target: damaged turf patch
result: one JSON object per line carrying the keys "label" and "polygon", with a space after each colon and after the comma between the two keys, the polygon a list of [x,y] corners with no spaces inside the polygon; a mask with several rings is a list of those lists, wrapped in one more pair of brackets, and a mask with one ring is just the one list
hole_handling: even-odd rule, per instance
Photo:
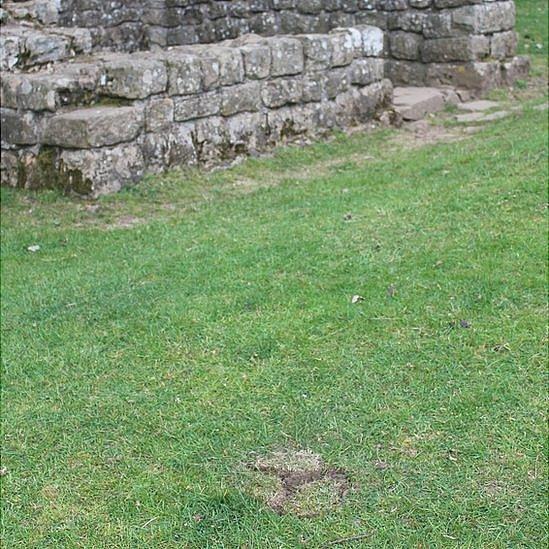
{"label": "damaged turf patch", "polygon": [[351,486],[346,472],[341,469],[329,467],[318,455],[306,450],[287,450],[274,452],[259,458],[247,467],[251,472],[251,482],[253,495],[267,504],[271,509],[280,514],[291,513],[301,517],[309,517],[321,515],[337,506],[342,504],[345,496]]}

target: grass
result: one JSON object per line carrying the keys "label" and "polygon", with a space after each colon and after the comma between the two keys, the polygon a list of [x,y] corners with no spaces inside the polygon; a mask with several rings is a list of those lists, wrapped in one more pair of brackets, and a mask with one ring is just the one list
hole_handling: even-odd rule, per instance
{"label": "grass", "polygon": [[[345,136],[309,147],[280,149],[274,157],[249,161],[226,172],[172,174],[99,201],[99,210],[52,192],[33,194],[2,189],[2,298],[3,428],[2,525],[4,547],[319,547],[336,539],[357,536],[356,547],[546,547],[547,264],[547,122],[529,99],[517,115],[494,123],[465,140],[398,151],[393,130]],[[353,487],[343,504],[313,517],[272,512],[246,464],[277,449],[307,449],[321,456],[329,466],[345,470]],[[541,6],[543,2],[522,2],[519,9]],[[306,510],[317,500],[295,501]],[[26,251],[31,244],[41,245],[37,253]],[[365,299],[352,305],[355,293]]]}

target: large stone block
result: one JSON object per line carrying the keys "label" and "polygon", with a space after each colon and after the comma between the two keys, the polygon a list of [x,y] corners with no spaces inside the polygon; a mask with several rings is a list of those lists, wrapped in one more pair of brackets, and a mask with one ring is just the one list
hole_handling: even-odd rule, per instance
{"label": "large stone block", "polygon": [[174,119],[174,102],[172,98],[158,97],[150,100],[146,106],[145,111],[145,130],[148,132],[161,132],[170,127]]}
{"label": "large stone block", "polygon": [[146,54],[122,55],[113,54],[104,57],[105,62],[101,79],[100,92],[105,95],[130,99],[142,99],[154,94],[162,92],[166,90],[168,79],[165,65],[161,60],[153,58],[147,58]]}
{"label": "large stone block", "polygon": [[11,145],[33,145],[39,142],[41,130],[41,122],[33,112],[22,112],[10,109],[0,108],[0,126],[2,142]]}
{"label": "large stone block", "polygon": [[351,83],[357,85],[364,86],[383,79],[384,73],[384,66],[385,62],[383,59],[369,58],[367,59],[358,59],[353,62],[350,68],[350,75]]}
{"label": "large stone block", "polygon": [[168,91],[169,95],[184,95],[197,93],[201,91],[203,79],[202,66],[202,62],[198,56],[186,53],[183,51],[170,51],[166,58],[168,70]]}
{"label": "large stone block", "polygon": [[329,35],[329,39],[331,43],[332,54],[331,61],[331,66],[334,67],[347,66],[354,60],[354,48],[352,34],[347,32],[336,31]]}
{"label": "large stone block", "polygon": [[222,95],[218,89],[213,91],[206,92],[192,96],[179,97],[175,98],[175,104],[174,117],[176,121],[184,121],[217,115],[220,113],[221,105],[221,99]]}
{"label": "large stone block", "polygon": [[272,59],[271,72],[271,76],[282,76],[299,74],[304,70],[304,60],[303,47],[301,42],[295,38],[281,37],[268,39],[271,50]]}
{"label": "large stone block", "polygon": [[197,152],[194,146],[193,139],[193,134],[195,127],[193,123],[185,123],[183,124],[173,124],[168,127],[161,133],[151,133],[143,135],[140,145],[145,164],[148,169],[152,168],[152,171],[159,172],[175,167],[191,166],[197,163]]}
{"label": "large stone block", "polygon": [[455,38],[446,38],[427,40],[423,43],[422,50],[422,60],[427,63],[436,62],[471,61],[482,59],[490,53],[490,42],[489,38],[483,35],[467,36]]}
{"label": "large stone block", "polygon": [[397,59],[417,60],[420,56],[420,52],[423,41],[422,36],[415,33],[399,31],[390,34],[390,52],[393,57]]}
{"label": "large stone block", "polygon": [[515,22],[515,8],[514,1],[497,1],[460,7],[452,12],[452,22],[454,27],[473,34],[480,34],[496,32],[513,29]]}
{"label": "large stone block", "polygon": [[141,110],[135,107],[96,107],[92,108],[80,109],[70,112],[56,115],[49,119],[44,130],[43,143],[68,148],[92,148],[106,146],[129,141],[135,139],[143,127],[143,114]]}
{"label": "large stone block", "polygon": [[142,177],[145,171],[145,164],[141,149],[135,142],[116,146],[85,150],[75,150],[67,149],[60,152],[58,165],[60,185],[93,196],[97,196],[114,192],[126,185],[137,181]]}
{"label": "large stone block", "polygon": [[297,103],[302,99],[303,93],[303,81],[297,77],[295,78],[281,78],[264,83],[261,90],[261,95],[263,103],[266,107],[275,108],[291,103]]}
{"label": "large stone block", "polygon": [[221,92],[221,104],[220,111],[223,116],[230,116],[242,112],[251,112],[259,110],[261,103],[260,90],[261,92],[261,86],[259,82],[251,82],[225,88]]}
{"label": "large stone block", "polygon": [[323,70],[327,69],[331,66],[332,56],[332,44],[327,35],[301,35],[297,38],[302,42],[305,61],[305,69],[310,71],[313,70]]}

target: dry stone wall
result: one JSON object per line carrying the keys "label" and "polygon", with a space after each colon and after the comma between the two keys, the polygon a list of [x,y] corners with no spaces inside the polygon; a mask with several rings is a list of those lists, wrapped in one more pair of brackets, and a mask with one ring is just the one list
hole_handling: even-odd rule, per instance
{"label": "dry stone wall", "polygon": [[383,48],[383,32],[375,27],[364,26],[330,33],[264,38],[252,35],[216,46],[182,46],[160,51],[128,54],[98,54],[84,62],[58,63],[51,72],[18,73],[6,74],[2,81],[2,177],[6,185],[30,187],[55,186],[95,195],[113,191],[150,173],[176,166],[215,163],[263,150],[296,136],[315,135],[328,129],[350,126],[370,118],[377,110],[390,104],[392,87],[389,81],[383,79],[384,60],[379,57]]}
{"label": "dry stone wall", "polygon": [[217,162],[264,149],[296,135],[314,135],[334,127],[345,127],[364,121],[390,100],[391,85],[453,85],[479,94],[492,87],[510,84],[529,70],[527,60],[516,57],[515,4],[508,0],[108,0],[0,0],[1,48],[2,183],[29,187],[60,186],[94,194],[107,192],[140,178],[145,173],[182,165]]}

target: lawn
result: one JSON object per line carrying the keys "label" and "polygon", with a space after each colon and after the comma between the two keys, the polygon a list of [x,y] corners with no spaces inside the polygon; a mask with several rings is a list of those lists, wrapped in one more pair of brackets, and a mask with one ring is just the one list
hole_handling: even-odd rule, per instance
{"label": "lawn", "polygon": [[[174,173],[92,204],[52,192],[34,193],[2,189],[2,534],[4,547],[130,548],[139,547],[246,548],[319,547],[349,537],[346,547],[546,547],[547,474],[547,114],[533,107],[547,97],[524,92],[511,98],[522,110],[459,141],[410,148],[396,129],[342,136],[306,148],[288,147],[267,158],[250,160],[227,171]],[[306,450],[345,477],[346,494],[342,501],[328,490],[306,493],[281,515],[268,506],[272,478],[256,465],[278,451],[294,456]],[[534,73],[545,78],[546,1],[518,1],[521,37],[540,47]]]}

